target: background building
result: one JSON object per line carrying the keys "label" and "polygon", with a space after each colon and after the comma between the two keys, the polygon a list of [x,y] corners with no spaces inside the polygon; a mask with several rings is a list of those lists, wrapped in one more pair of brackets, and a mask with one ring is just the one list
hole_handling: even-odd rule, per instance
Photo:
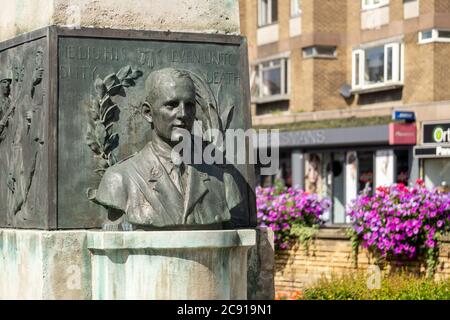
{"label": "background building", "polygon": [[[422,177],[428,186],[446,187],[450,182],[450,30],[450,0],[240,0],[241,32],[248,37],[251,72],[252,106],[253,124],[255,128],[281,128],[281,171],[279,175],[288,186],[294,184],[332,199],[333,208],[328,219],[330,224],[346,223],[345,205],[367,186],[373,187],[399,182],[408,183]],[[393,122],[391,114],[395,111],[410,111],[415,113],[415,123]],[[260,177],[261,184],[270,183],[275,177]]]}

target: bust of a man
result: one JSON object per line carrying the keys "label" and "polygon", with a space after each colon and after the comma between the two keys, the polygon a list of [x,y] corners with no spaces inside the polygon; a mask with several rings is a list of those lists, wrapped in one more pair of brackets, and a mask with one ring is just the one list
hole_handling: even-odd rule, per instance
{"label": "bust of a man", "polygon": [[96,196],[96,201],[106,207],[126,215],[126,220],[133,225],[138,227],[184,229],[204,227],[218,228],[231,219],[230,211],[241,204],[237,185],[230,173],[218,166],[205,164],[190,164],[174,162],[171,156],[172,150],[181,140],[186,130],[191,132],[196,115],[196,90],[193,80],[187,72],[171,68],[151,72],[145,83],[147,99],[142,105],[142,114],[151,129],[151,140],[134,156],[107,169],[100,183]]}

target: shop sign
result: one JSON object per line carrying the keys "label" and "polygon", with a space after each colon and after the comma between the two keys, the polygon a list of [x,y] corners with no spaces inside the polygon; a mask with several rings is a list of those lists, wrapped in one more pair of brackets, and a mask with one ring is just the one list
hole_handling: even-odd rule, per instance
{"label": "shop sign", "polygon": [[450,122],[444,122],[442,123],[431,123],[423,125],[423,144],[450,144]]}
{"label": "shop sign", "polygon": [[421,146],[419,147],[415,147],[414,150],[414,157],[417,158],[446,158],[450,157],[450,147],[440,146],[429,147],[425,146]]}
{"label": "shop sign", "polygon": [[389,123],[389,145],[415,145],[417,141],[417,129],[415,123],[408,124],[406,123]]}
{"label": "shop sign", "polygon": [[450,155],[450,148],[446,147],[444,147],[438,146],[436,149],[436,155],[438,156],[445,157],[449,157]]}
{"label": "shop sign", "polygon": [[392,114],[392,120],[395,121],[399,121],[414,122],[415,120],[415,113],[410,111],[394,111]]}

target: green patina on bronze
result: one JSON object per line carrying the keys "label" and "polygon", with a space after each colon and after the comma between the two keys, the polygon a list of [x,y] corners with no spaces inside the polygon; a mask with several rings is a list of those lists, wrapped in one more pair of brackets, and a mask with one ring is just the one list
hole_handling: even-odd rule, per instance
{"label": "green patina on bronze", "polygon": [[[232,129],[248,129],[250,124],[247,55],[245,39],[235,36],[97,29],[72,30],[51,26],[0,44],[0,71],[6,73],[12,71],[18,75],[12,79],[10,96],[3,99],[1,114],[10,113],[8,104],[15,108],[4,127],[0,144],[0,169],[2,173],[0,184],[0,227],[56,229],[99,228],[110,222],[109,206],[96,200],[96,191],[106,171],[125,162],[147,146],[152,136],[148,121],[143,117],[142,106],[148,94],[144,83],[151,73],[166,68],[172,68],[189,74],[195,84],[196,109],[204,111],[196,114],[197,119],[206,122],[205,128],[225,126]],[[250,165],[235,165],[233,169],[239,196],[244,200],[241,207],[231,212],[232,227],[252,227],[256,222],[254,205],[253,170]],[[218,222],[223,222],[219,212],[212,217]],[[224,201],[214,201],[219,211]],[[21,142],[20,148],[14,147],[17,140]],[[213,206],[203,210],[213,211]],[[165,201],[162,205],[171,209]]]}
{"label": "green patina on bronze", "polygon": [[47,139],[46,134],[47,124],[45,120],[47,116],[47,110],[45,103],[48,90],[46,83],[49,71],[45,69],[46,61],[46,43],[42,38],[5,51],[0,51],[0,83],[1,87],[0,102],[0,226],[31,227],[38,227],[45,224],[46,214],[46,200],[45,189],[41,187],[46,177],[47,155],[45,151]]}

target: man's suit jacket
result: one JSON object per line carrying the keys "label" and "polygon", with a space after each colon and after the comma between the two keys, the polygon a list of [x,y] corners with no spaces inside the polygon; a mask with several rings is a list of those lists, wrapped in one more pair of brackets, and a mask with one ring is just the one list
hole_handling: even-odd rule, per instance
{"label": "man's suit jacket", "polygon": [[172,181],[149,143],[146,147],[134,156],[107,169],[100,183],[96,197],[97,202],[107,207],[123,211],[127,216],[128,221],[135,225],[154,227],[164,227],[206,225],[212,225],[230,221],[231,217],[230,210],[239,205],[241,201],[237,185],[229,173],[214,165],[187,165],[186,169],[188,176],[185,188],[186,194],[182,195]]}

